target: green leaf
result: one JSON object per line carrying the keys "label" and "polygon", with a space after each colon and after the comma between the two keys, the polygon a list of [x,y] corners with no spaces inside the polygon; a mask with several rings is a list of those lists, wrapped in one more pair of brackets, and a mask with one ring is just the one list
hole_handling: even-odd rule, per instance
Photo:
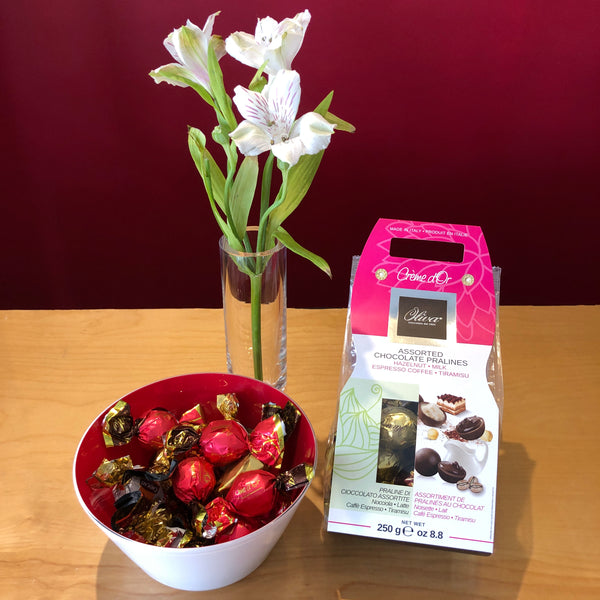
{"label": "green leaf", "polygon": [[262,66],[258,69],[250,83],[248,87],[249,90],[259,93],[261,93],[267,83],[267,79],[263,75],[263,71],[267,64],[266,60]]}
{"label": "green leaf", "polygon": [[319,167],[324,151],[322,151],[314,155],[305,155],[301,156],[297,164],[290,168],[288,177],[287,188],[287,192],[281,204],[274,209],[269,216],[269,222],[267,234],[267,239],[271,238],[277,229],[284,221],[299,205],[307,193]]}
{"label": "green leaf", "polygon": [[333,96],[333,90],[326,97],[317,107],[314,111],[322,116],[330,123],[336,125],[336,131],[355,132],[355,128],[353,125],[346,121],[329,112],[329,108],[331,104]]}
{"label": "green leaf", "polygon": [[219,64],[216,54],[212,45],[209,45],[208,52],[208,72],[212,93],[219,112],[225,120],[225,124],[220,122],[221,126],[227,124],[228,132],[232,131],[236,128],[237,124],[235,117],[233,113],[231,100],[225,90],[222,71]]}
{"label": "green leaf", "polygon": [[190,126],[188,133],[188,144],[192,158],[202,178],[208,193],[207,181],[210,180],[210,184],[213,198],[221,210],[225,212],[224,197],[225,178],[221,170],[212,157],[206,147],[206,136],[199,130]]}
{"label": "green leaf", "polygon": [[334,91],[331,91],[315,109],[314,111],[324,117],[326,114],[331,104],[333,96]]}
{"label": "green leaf", "polygon": [[217,143],[223,146],[228,145],[230,141],[229,136],[224,133],[222,127],[218,125],[213,129],[212,136],[213,140]]}
{"label": "green leaf", "polygon": [[205,166],[204,170],[206,174],[203,180],[206,188],[210,206],[218,225],[223,233],[227,238],[231,246],[237,250],[241,250],[243,249],[242,245],[235,235],[228,223],[222,216],[214,200],[214,196],[212,190],[212,184],[210,176],[210,169],[209,158],[204,159]]}
{"label": "green leaf", "polygon": [[266,78],[262,77],[256,78],[255,76],[251,82],[248,88],[250,90],[255,92],[260,93],[262,92],[267,83],[267,82]]}
{"label": "green leaf", "polygon": [[338,117],[327,111],[323,116],[328,122],[335,125],[335,131],[342,131],[351,133],[355,133],[356,129],[353,125],[346,121]]}
{"label": "green leaf", "polygon": [[246,156],[242,162],[234,181],[230,197],[230,205],[229,205],[233,230],[239,239],[243,239],[246,231],[249,212],[253,201],[257,184],[259,168],[257,156]]}
{"label": "green leaf", "polygon": [[331,278],[332,274],[331,270],[327,262],[322,258],[298,244],[291,236],[288,232],[281,227],[279,227],[275,233],[275,237],[287,248],[291,251],[308,260],[323,271]]}

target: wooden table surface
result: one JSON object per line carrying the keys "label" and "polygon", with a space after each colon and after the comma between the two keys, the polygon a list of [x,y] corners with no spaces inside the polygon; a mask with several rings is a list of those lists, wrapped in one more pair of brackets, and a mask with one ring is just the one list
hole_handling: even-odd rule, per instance
{"label": "wooden table surface", "polygon": [[306,411],[317,433],[320,457],[317,476],[292,522],[265,563],[243,581],[218,591],[196,593],[173,590],[153,581],[125,557],[87,517],[77,502],[72,483],[72,463],[76,446],[85,429],[101,410],[129,391],[157,379],[192,372],[224,370],[224,342],[221,310],[174,310],[0,311],[0,550],[0,598],[38,599],[203,598],[362,600],[377,598],[600,598],[600,393],[600,306],[573,307],[502,307],[500,312],[505,398],[498,487],[495,553],[489,557],[380,540],[323,532],[322,478],[325,443],[335,412],[346,310],[289,310],[289,378],[287,391]]}

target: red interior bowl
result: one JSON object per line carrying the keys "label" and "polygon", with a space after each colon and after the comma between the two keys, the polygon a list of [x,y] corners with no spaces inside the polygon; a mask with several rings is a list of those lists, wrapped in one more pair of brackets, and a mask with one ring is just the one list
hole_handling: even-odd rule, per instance
{"label": "red interior bowl", "polygon": [[[229,374],[204,373],[179,376],[158,381],[138,389],[120,398],[129,404],[133,419],[142,417],[148,410],[159,407],[170,410],[177,416],[199,403],[202,407],[208,420],[222,418],[216,407],[216,395],[226,393],[235,393],[240,401],[238,419],[250,430],[260,421],[262,404],[272,402],[282,407],[292,399],[271,386],[250,378]],[[76,453],[74,469],[76,483],[79,494],[87,507],[100,522],[110,528],[110,520],[115,508],[111,489],[106,488],[99,490],[90,488],[86,481],[98,467],[104,458],[112,459],[130,454],[134,465],[148,465],[156,452],[144,446],[135,439],[125,446],[106,448],[102,434],[102,421],[105,414],[113,407],[114,402],[95,419],[82,438]],[[302,410],[298,407],[301,413],[300,421],[291,436],[286,442],[282,469],[285,470],[303,462],[314,466],[316,458],[316,440],[311,424]]]}

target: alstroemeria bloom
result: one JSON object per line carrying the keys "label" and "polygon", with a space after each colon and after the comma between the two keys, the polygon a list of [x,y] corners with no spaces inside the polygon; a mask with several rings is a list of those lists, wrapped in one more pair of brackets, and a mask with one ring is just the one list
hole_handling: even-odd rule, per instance
{"label": "alstroemeria bloom", "polygon": [[210,87],[208,71],[208,53],[209,45],[212,44],[218,59],[225,55],[225,48],[223,40],[217,36],[211,36],[215,18],[220,13],[216,12],[209,16],[202,30],[188,19],[186,25],[171,32],[164,41],[164,45],[171,55],[177,62],[162,66],[150,73],[157,83],[165,81],[170,84],[182,87],[187,87],[197,83],[210,92]]}
{"label": "alstroemeria bloom", "polygon": [[275,157],[293,166],[303,154],[315,154],[326,148],[329,144],[334,128],[324,117],[314,112],[306,113],[296,121],[300,98],[300,76],[296,71],[281,70],[270,80],[261,93],[251,91],[241,86],[236,86],[233,100],[244,119],[230,135],[241,153],[248,156],[255,156],[271,149]]}
{"label": "alstroemeria bloom", "polygon": [[258,69],[266,62],[265,72],[270,75],[274,75],[281,69],[290,70],[292,61],[301,47],[305,33],[311,18],[310,11],[306,10],[292,18],[287,18],[279,23],[270,17],[259,19],[256,28],[254,36],[243,32],[236,32],[230,35],[225,41],[227,53],[237,60],[247,65]]}

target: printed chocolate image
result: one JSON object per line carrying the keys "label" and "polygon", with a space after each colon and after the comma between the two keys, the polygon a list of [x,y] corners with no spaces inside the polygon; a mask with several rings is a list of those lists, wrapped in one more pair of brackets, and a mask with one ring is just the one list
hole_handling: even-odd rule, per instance
{"label": "printed chocolate image", "polygon": [[456,426],[456,431],[464,440],[474,440],[479,438],[485,433],[485,422],[483,418],[479,416],[472,416],[462,419]]}
{"label": "printed chocolate image", "polygon": [[438,466],[441,461],[441,458],[437,451],[436,451],[431,448],[425,447],[418,451],[415,458],[415,469],[419,474],[427,477],[431,477],[438,473]]}
{"label": "printed chocolate image", "polygon": [[418,411],[418,416],[425,425],[432,427],[439,427],[445,423],[447,418],[446,413],[436,404],[422,401],[424,402],[419,402]]}
{"label": "printed chocolate image", "polygon": [[384,398],[382,404],[377,474],[376,482],[396,485],[413,486],[415,452],[417,429],[417,402],[404,401]]}
{"label": "printed chocolate image", "polygon": [[456,483],[465,478],[466,472],[464,468],[456,461],[452,462],[448,461],[441,461],[438,465],[438,473],[441,478],[445,481],[449,483]]}
{"label": "printed chocolate image", "polygon": [[466,402],[465,398],[464,398],[450,394],[443,394],[438,397],[437,406],[439,406],[443,411],[452,415],[456,415],[466,410]]}

